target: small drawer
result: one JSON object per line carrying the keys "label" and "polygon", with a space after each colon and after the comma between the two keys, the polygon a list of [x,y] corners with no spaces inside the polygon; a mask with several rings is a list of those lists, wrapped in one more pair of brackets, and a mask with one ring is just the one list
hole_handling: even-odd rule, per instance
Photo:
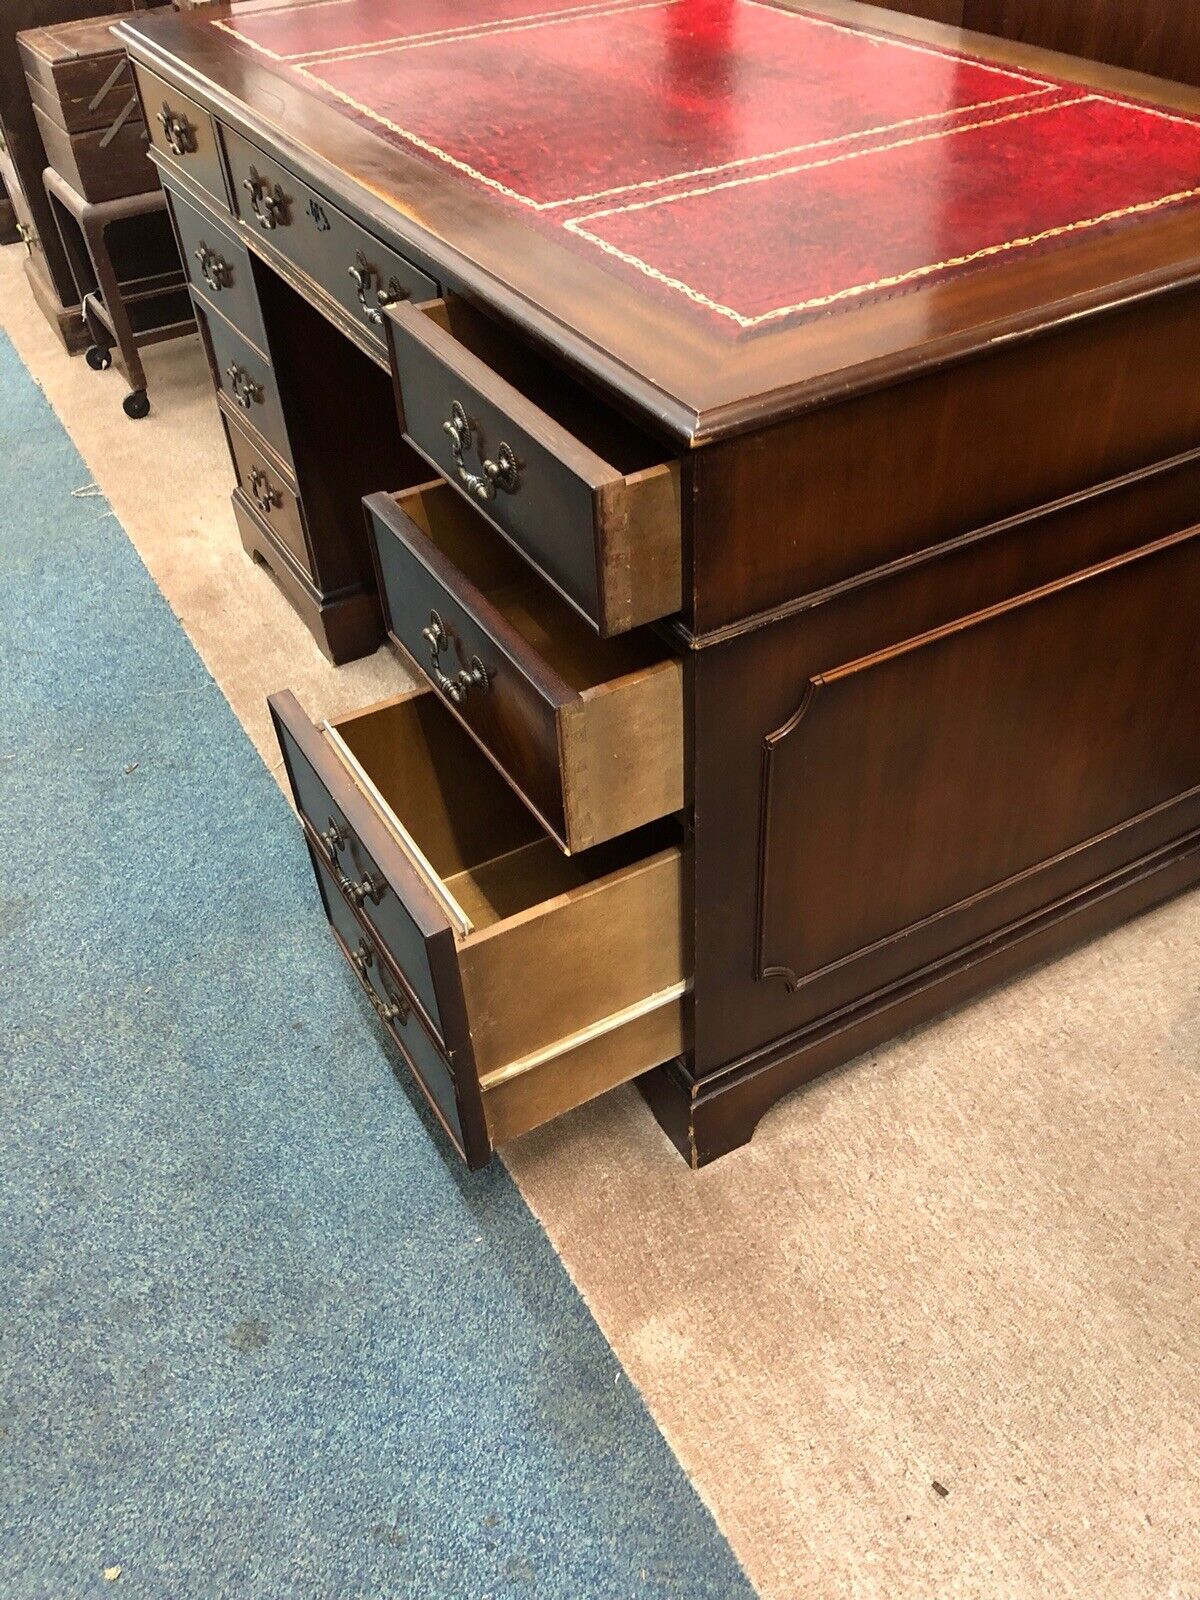
{"label": "small drawer", "polygon": [[167,191],[175,220],[184,267],[192,286],[205,300],[262,352],[266,350],[267,343],[248,253],[238,240],[183,197],[179,192],[168,187]]}
{"label": "small drawer", "polygon": [[290,466],[292,459],[273,371],[268,360],[219,316],[206,316],[204,320],[211,349],[215,380],[221,393],[244,418]]}
{"label": "small drawer", "polygon": [[389,308],[387,316],[402,428],[415,447],[606,637],[679,611],[681,603],[681,533],[679,465],[661,447],[554,365],[460,299]]}
{"label": "small drawer", "polygon": [[565,857],[544,833],[433,693],[420,690],[316,729],[289,693],[272,697],[271,707],[294,794],[312,847],[405,982],[405,994],[452,1064],[460,1107],[476,1106],[464,1142],[477,1155],[675,1056],[686,1047],[684,998],[691,976],[684,926],[680,832],[672,823],[644,829],[580,857]]}
{"label": "small drawer", "polygon": [[222,130],[238,215],[325,293],[349,325],[368,335],[381,352],[385,349],[384,307],[406,299],[424,300],[437,293],[436,283],[402,256],[359,227],[322,196],[237,133],[227,129]]}
{"label": "small drawer", "polygon": [[293,487],[257,444],[222,411],[222,417],[237,475],[239,488],[280,542],[311,577],[313,569],[301,506]]}
{"label": "small drawer", "polygon": [[188,97],[139,64],[134,67],[151,143],[158,156],[204,190],[226,210],[229,203],[214,123],[210,115]]}
{"label": "small drawer", "polygon": [[440,481],[393,496],[371,495],[366,504],[389,632],[463,723],[562,848],[570,852],[586,849],[683,808],[682,662],[648,631],[601,640],[451,488]]}

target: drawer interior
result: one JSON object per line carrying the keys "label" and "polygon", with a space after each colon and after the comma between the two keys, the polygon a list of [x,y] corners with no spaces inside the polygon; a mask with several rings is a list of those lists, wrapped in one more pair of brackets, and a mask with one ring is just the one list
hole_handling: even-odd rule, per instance
{"label": "drawer interior", "polygon": [[394,496],[401,509],[567,685],[581,695],[604,686],[616,678],[638,672],[667,659],[671,653],[654,635],[643,630],[602,640],[577,612],[536,575],[528,565],[457,493],[440,481]]}
{"label": "drawer interior", "polygon": [[490,369],[601,459],[627,477],[668,461],[672,453],[627,420],[557,364],[542,357],[537,350],[460,298],[450,297],[419,308]]}
{"label": "drawer interior", "polygon": [[[681,831],[671,818],[569,858],[551,841],[431,690],[390,700],[327,726],[326,733],[353,777],[441,905],[455,933],[458,965],[476,1070],[486,1095],[500,1077],[510,1100],[561,1063],[591,1061],[583,1081],[561,1089],[574,1102],[663,1061],[678,1046],[682,998],[690,977],[683,911]],[[646,1027],[651,1026],[660,1050],[664,1033],[673,1042],[665,1055],[647,1058]],[[668,1015],[648,1025],[647,1018],[661,1011]]]}
{"label": "drawer interior", "polygon": [[352,771],[376,806],[455,910],[460,939],[490,928],[585,888],[678,841],[679,827],[668,820],[576,856],[565,856],[430,692],[404,696],[332,722],[335,737],[352,759]]}

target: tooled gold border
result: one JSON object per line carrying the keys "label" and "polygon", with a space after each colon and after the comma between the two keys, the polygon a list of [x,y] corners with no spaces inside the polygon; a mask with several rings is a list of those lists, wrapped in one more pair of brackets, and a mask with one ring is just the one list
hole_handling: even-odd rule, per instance
{"label": "tooled gold border", "polygon": [[[564,229],[684,296],[746,329],[801,312],[822,309],[845,300],[896,287],[944,271],[1082,231],[1200,197],[1200,187],[1176,192],[969,252],[751,316],[746,316],[589,231],[584,225],[607,216],[618,215],[775,179],[1024,119],[1093,102],[1124,104],[1096,94],[1063,100],[979,122],[957,126],[774,171],[731,180],[605,210],[563,223]],[[1188,119],[1171,117],[1153,108],[1140,106],[1136,109],[1185,123]]]}

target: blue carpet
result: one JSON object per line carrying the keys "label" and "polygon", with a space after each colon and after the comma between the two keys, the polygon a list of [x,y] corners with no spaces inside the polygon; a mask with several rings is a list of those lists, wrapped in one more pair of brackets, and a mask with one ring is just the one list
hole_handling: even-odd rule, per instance
{"label": "blue carpet", "polygon": [[89,474],[46,403],[0,334],[0,1045],[4,1056],[0,1217],[0,1592],[9,1600],[62,1600],[123,1593],[169,1600],[330,1600],[334,1597],[720,1597],[749,1596],[747,1583],[502,1167],[470,1178],[427,1137],[422,1109],[396,1081],[369,1011],[324,929],[296,827],[285,803],[102,499],[71,497]]}

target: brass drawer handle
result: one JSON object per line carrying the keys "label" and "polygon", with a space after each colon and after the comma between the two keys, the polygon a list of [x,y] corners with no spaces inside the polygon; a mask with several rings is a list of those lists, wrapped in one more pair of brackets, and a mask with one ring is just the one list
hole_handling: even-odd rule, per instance
{"label": "brass drawer handle", "polygon": [[259,173],[256,167],[252,165],[242,187],[250,194],[250,205],[260,227],[267,231],[290,224],[290,200],[279,183],[272,183],[270,177]]}
{"label": "brass drawer handle", "polygon": [[327,828],[318,834],[318,838],[325,850],[331,864],[336,868],[336,858],[340,850],[349,840],[348,830],[334,818],[330,816]]}
{"label": "brass drawer handle", "polygon": [[22,221],[18,221],[16,227],[20,240],[26,247],[31,256],[40,242],[34,229]]}
{"label": "brass drawer handle", "polygon": [[455,400],[452,404],[450,419],[443,423],[443,430],[449,438],[451,452],[455,461],[459,478],[473,496],[484,502],[492,501],[499,491],[514,493],[519,486],[520,461],[508,443],[501,442],[495,460],[485,458],[481,461],[482,473],[476,473],[465,464],[465,454],[471,448],[475,427],[461,403]]}
{"label": "brass drawer handle", "polygon": [[[375,265],[367,261],[363,251],[359,250],[356,254],[355,264],[347,270],[354,283],[362,315],[369,322],[375,325],[382,325],[384,308],[405,298],[405,292],[395,277],[391,278],[388,285],[384,288],[379,270]],[[375,306],[368,304],[368,296],[374,290]]]}
{"label": "brass drawer handle", "polygon": [[438,611],[430,612],[430,624],[421,632],[430,649],[430,674],[435,684],[454,705],[461,705],[466,701],[472,687],[486,689],[488,682],[487,670],[478,656],[472,656],[469,665],[453,675],[446,673],[441,664],[442,652],[450,650],[450,639]]}
{"label": "brass drawer handle", "polygon": [[256,466],[250,471],[249,482],[251,497],[259,510],[264,516],[269,515],[274,508],[282,504],[282,497],[280,491],[272,485],[265,471]]}
{"label": "brass drawer handle", "polygon": [[226,370],[234,399],[244,410],[249,410],[252,404],[263,402],[263,388],[244,367],[234,361]]}
{"label": "brass drawer handle", "polygon": [[336,864],[334,870],[338,886],[354,906],[361,909],[368,900],[377,905],[382,901],[386,888],[384,881],[367,875],[360,881],[351,880]]}
{"label": "brass drawer handle", "polygon": [[357,950],[350,952],[349,958],[364,991],[381,1020],[389,1023],[398,1022],[404,1026],[412,1010],[407,1001],[389,986],[387,990],[388,1000],[379,996],[369,978],[369,972],[374,963],[374,953],[365,940],[360,939]]}
{"label": "brass drawer handle", "polygon": [[157,120],[162,128],[166,142],[173,153],[179,157],[197,153],[196,129],[185,114],[172,111],[168,101],[164,101],[162,109],[157,115]]}
{"label": "brass drawer handle", "polygon": [[351,842],[350,830],[330,816],[327,828],[317,835],[325,850],[328,864],[338,886],[355,907],[360,908],[369,900],[374,904],[380,904],[386,892],[386,881],[366,874],[361,881],[353,881],[342,869],[338,858],[340,850]]}
{"label": "brass drawer handle", "polygon": [[211,290],[217,293],[232,286],[233,274],[230,264],[218,253],[201,241],[195,255],[202,278]]}

